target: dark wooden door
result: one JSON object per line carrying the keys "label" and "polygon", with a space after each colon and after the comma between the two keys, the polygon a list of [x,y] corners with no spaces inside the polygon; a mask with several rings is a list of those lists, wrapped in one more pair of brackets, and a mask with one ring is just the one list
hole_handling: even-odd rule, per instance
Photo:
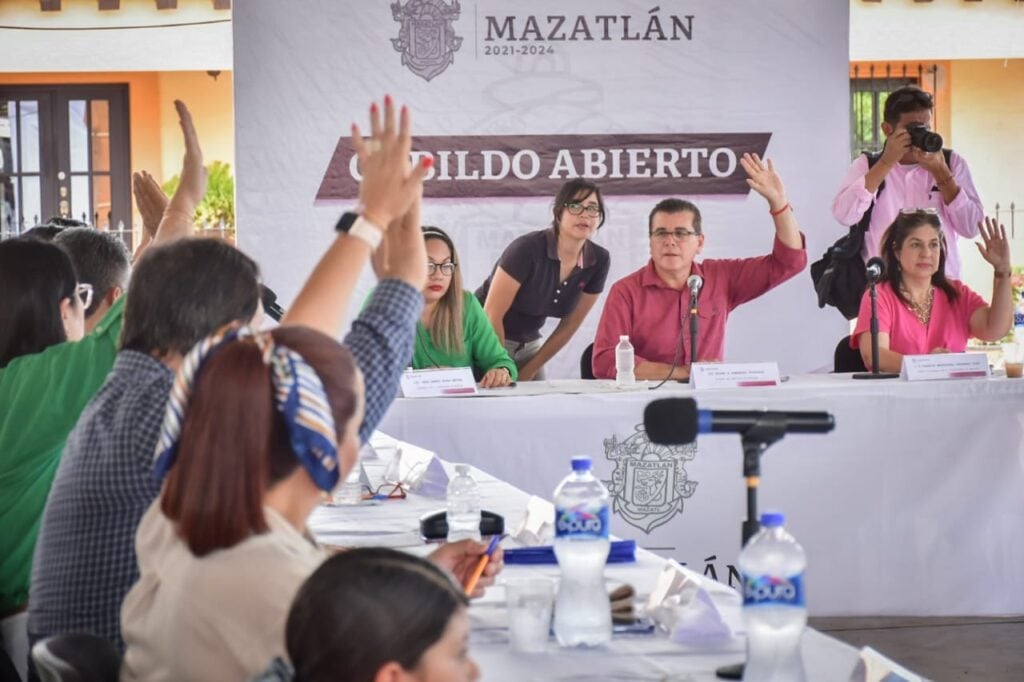
{"label": "dark wooden door", "polygon": [[123,230],[122,237],[131,245],[130,136],[127,84],[95,85],[0,86],[0,237],[12,236],[56,216],[80,220],[101,229]]}

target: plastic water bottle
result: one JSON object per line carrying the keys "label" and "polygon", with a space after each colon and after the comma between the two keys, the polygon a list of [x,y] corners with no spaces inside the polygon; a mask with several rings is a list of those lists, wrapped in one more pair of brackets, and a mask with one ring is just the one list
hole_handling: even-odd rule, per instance
{"label": "plastic water bottle", "polygon": [[559,643],[563,647],[604,645],[610,641],[612,630],[610,604],[604,580],[604,568],[609,552],[609,493],[603,484],[592,475],[590,457],[572,457],[573,472],[561,482],[555,491],[554,503],[556,510],[554,550],[559,564],[561,577],[556,600],[554,630]]}
{"label": "plastic water bottle", "polygon": [[634,360],[634,349],[629,340],[628,335],[620,335],[620,340],[616,347],[616,386],[631,386],[635,385]]}
{"label": "plastic water bottle", "polygon": [[1024,344],[1024,296],[1021,301],[1019,301],[1014,311],[1013,328],[1013,340],[1019,344]]}
{"label": "plastic water bottle", "polygon": [[783,527],[785,519],[782,513],[764,513],[761,518],[762,528],[740,552],[739,565],[744,587],[744,602],[743,613],[747,634],[747,659],[742,680],[748,682],[804,682],[806,678],[801,657],[800,645],[807,618],[803,579],[806,563],[806,552]]}
{"label": "plastic water bottle", "polygon": [[470,468],[468,464],[455,464],[457,474],[449,483],[447,489],[447,517],[448,529],[447,542],[453,542],[465,539],[480,541],[481,507],[478,485],[469,473]]}

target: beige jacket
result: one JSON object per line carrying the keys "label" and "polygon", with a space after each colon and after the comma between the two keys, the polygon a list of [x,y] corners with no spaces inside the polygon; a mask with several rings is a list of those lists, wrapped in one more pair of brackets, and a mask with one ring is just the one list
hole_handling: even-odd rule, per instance
{"label": "beige jacket", "polygon": [[196,558],[176,533],[172,522],[161,513],[159,497],[146,512],[136,533],[136,549],[141,576],[123,602],[121,614],[122,632],[127,648],[121,672],[121,680],[244,680],[262,671],[274,656],[285,656],[284,632],[287,614],[298,588],[325,558],[324,552],[271,508],[263,508],[269,532],[256,535],[231,548]]}

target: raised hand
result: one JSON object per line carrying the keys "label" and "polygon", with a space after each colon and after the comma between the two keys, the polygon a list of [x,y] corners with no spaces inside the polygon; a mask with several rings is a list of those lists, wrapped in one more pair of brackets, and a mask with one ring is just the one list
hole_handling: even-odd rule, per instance
{"label": "raised hand", "polygon": [[202,201],[207,189],[207,171],[203,164],[203,156],[190,112],[182,101],[176,99],[174,103],[179,117],[179,121],[184,137],[185,151],[179,185],[170,203],[170,208],[189,208],[194,211],[195,207]]}
{"label": "raised hand", "polygon": [[992,265],[995,272],[1000,273],[1009,273],[1012,268],[1009,242],[1006,235],[1005,227],[992,218],[985,217],[984,223],[979,223],[980,234],[983,243],[976,243],[981,256]]}
{"label": "raised hand", "polygon": [[155,237],[157,229],[169,202],[168,198],[158,183],[147,171],[134,172],[132,186],[137,208],[141,215],[145,232],[149,238]]}
{"label": "raised hand", "polygon": [[175,100],[174,104],[179,117],[179,121],[184,137],[185,150],[178,188],[168,202],[159,225],[153,238],[154,244],[162,244],[178,238],[190,236],[194,229],[192,220],[197,206],[205,194],[207,185],[207,172],[204,166],[202,153],[190,113],[183,101]]}
{"label": "raised hand", "polygon": [[392,221],[378,250],[384,253],[379,257],[375,254],[374,266],[379,278],[391,278],[404,280],[419,291],[425,286],[427,278],[427,263],[428,259],[421,227],[420,212],[422,197],[422,183],[418,183],[412,201],[404,215]]}
{"label": "raised hand", "polygon": [[364,141],[357,124],[352,125],[352,141],[358,157],[362,175],[360,186],[360,200],[365,218],[385,231],[394,219],[405,215],[409,207],[422,191],[422,181],[433,161],[432,157],[425,157],[412,169],[409,159],[411,148],[410,117],[407,107],[402,106],[397,127],[393,103],[390,96],[385,96],[383,118],[376,103],[371,104],[370,112],[371,137]]}
{"label": "raised hand", "polygon": [[741,165],[748,176],[747,184],[768,201],[771,211],[775,212],[783,208],[787,203],[785,188],[781,178],[775,170],[773,162],[769,159],[763,160],[756,154],[744,153],[740,161]]}

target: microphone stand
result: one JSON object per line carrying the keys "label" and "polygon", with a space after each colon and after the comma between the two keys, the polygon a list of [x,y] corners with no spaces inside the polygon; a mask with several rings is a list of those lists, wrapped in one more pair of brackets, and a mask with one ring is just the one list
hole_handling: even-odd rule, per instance
{"label": "microphone stand", "polygon": [[870,328],[872,352],[872,371],[868,372],[856,373],[852,375],[852,379],[890,379],[899,377],[899,373],[880,372],[879,363],[879,353],[878,338],[879,332],[877,312],[877,300],[876,281],[872,280],[870,284],[871,312]]}
{"label": "microphone stand", "polygon": [[697,292],[691,289],[690,310],[690,342],[691,352],[690,363],[691,367],[697,360],[697,347],[699,323],[698,314],[698,297]]}
{"label": "microphone stand", "polygon": [[[747,517],[741,526],[741,549],[761,528],[758,516],[757,494],[760,480],[760,459],[769,446],[782,439],[786,432],[786,419],[781,413],[764,412],[754,424],[742,434],[741,441],[743,452],[743,473],[747,490]],[[723,679],[742,679],[746,663],[740,663],[716,668],[716,675]]]}

